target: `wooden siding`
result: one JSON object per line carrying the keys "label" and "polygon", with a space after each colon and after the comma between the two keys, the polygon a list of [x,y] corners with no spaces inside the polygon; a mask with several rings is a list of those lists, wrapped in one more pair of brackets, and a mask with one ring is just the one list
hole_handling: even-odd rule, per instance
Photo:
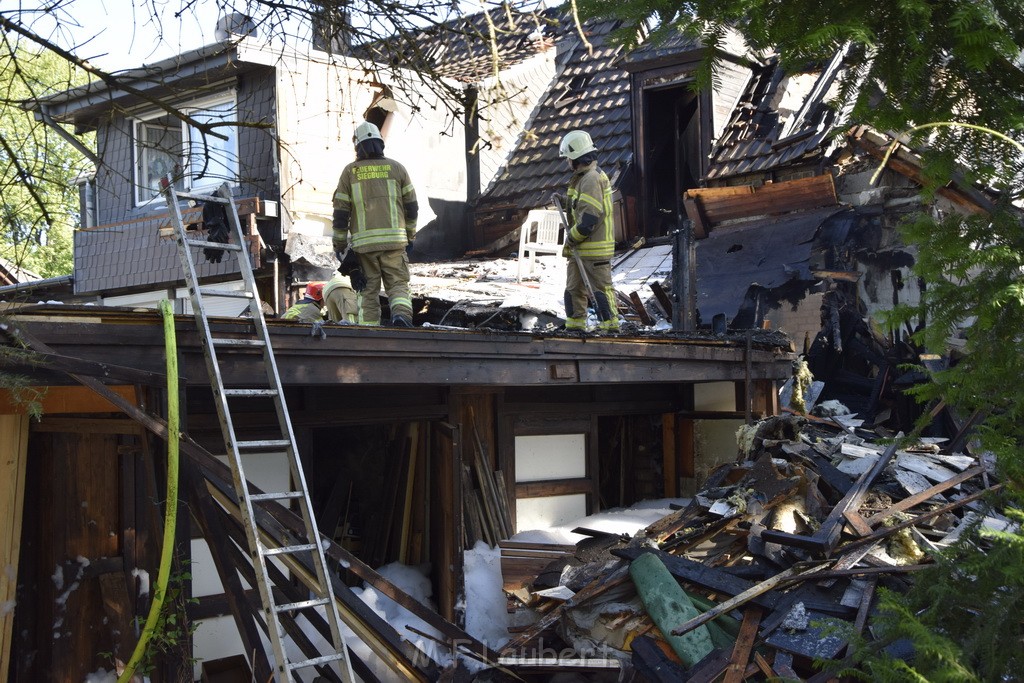
{"label": "wooden siding", "polygon": [[685,197],[688,217],[697,224],[698,229],[726,221],[762,215],[770,215],[837,205],[838,201],[832,175],[827,173],[822,175],[802,179],[755,186],[750,185],[718,188],[694,189],[687,191]]}
{"label": "wooden siding", "polygon": [[[0,564],[7,569],[0,575],[0,604],[9,605],[15,601],[21,543],[21,530],[27,461],[26,457],[29,428],[29,419],[27,415],[1,415],[0,420],[0,491]],[[14,611],[5,609],[0,612],[0,680],[7,681],[12,650]]]}
{"label": "wooden siding", "polygon": [[101,434],[34,433],[29,444],[29,464],[26,486],[32,493],[32,504],[25,509],[22,537],[22,559],[20,567],[18,603],[32,608],[15,610],[17,648],[13,681],[81,681],[88,674],[110,664],[101,653],[113,651],[113,636],[106,624],[100,580],[89,568],[100,559],[121,556],[120,477],[117,452],[118,436]]}

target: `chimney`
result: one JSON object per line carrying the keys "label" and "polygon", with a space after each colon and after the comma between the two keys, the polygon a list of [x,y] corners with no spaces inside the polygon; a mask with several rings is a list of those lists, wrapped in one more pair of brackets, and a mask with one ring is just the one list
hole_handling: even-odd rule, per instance
{"label": "chimney", "polygon": [[312,24],[312,47],[317,50],[340,55],[349,54],[351,45],[351,35],[348,10],[330,10],[326,9],[313,17]]}

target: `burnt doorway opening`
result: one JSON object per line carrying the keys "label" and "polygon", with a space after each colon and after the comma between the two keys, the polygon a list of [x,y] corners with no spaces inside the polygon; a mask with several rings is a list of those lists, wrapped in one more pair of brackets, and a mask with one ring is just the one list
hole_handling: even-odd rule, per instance
{"label": "burnt doorway opening", "polygon": [[685,215],[683,204],[683,194],[686,190],[697,187],[703,174],[706,154],[701,119],[700,95],[692,91],[688,83],[670,87],[645,90],[643,95],[644,129],[644,164],[643,173],[646,202],[644,234],[649,237],[666,235],[676,228],[681,217]]}
{"label": "burnt doorway opening", "polygon": [[[430,600],[444,618],[455,621],[455,605],[460,588],[462,537],[460,525],[454,524],[462,499],[454,478],[462,472],[455,467],[458,439],[457,430],[441,420],[420,420],[322,427],[305,430],[303,462],[317,523],[322,532],[375,570],[396,563],[419,570],[431,584]],[[341,579],[352,585],[362,583],[355,573],[341,571]]]}

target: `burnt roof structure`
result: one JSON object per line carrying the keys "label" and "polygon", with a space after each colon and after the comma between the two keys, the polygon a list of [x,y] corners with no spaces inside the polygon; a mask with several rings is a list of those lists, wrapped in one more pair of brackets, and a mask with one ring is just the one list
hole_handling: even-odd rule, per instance
{"label": "burnt roof structure", "polygon": [[500,12],[484,12],[463,16],[416,33],[397,36],[390,41],[365,45],[359,49],[359,54],[380,64],[414,69],[452,79],[464,84],[473,84],[492,76],[497,72],[521,63],[538,53],[551,48],[557,38],[572,28],[571,16],[561,9],[541,9],[534,12],[522,12],[510,7]]}
{"label": "burnt roof structure", "polygon": [[611,21],[587,22],[582,30],[585,41],[577,35],[564,35],[564,54],[558,58],[565,66],[552,84],[503,169],[481,196],[476,209],[478,218],[489,212],[511,209],[526,209],[549,205],[550,193],[563,187],[569,178],[565,161],[558,157],[558,145],[563,134],[574,129],[586,129],[593,138],[599,150],[599,162],[612,179],[631,161],[632,143],[629,76],[615,64],[621,50],[609,39],[619,23]]}
{"label": "burnt roof structure", "polygon": [[[845,51],[840,51],[822,68],[798,74],[788,71],[774,58],[765,66],[756,69],[745,93],[735,108],[733,117],[715,144],[705,181],[717,181],[744,175],[769,172],[789,164],[821,161],[842,115],[829,102],[842,76]],[[780,105],[787,96],[799,102],[799,107],[785,116],[780,111]],[[793,76],[804,75],[814,80],[807,91],[801,93],[799,86],[794,84]]]}

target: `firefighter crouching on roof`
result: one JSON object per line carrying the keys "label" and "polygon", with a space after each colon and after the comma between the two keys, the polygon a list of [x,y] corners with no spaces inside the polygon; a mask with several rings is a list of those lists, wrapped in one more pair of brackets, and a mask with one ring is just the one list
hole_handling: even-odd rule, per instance
{"label": "firefighter crouching on roof", "polygon": [[[357,160],[344,167],[333,200],[333,246],[342,265],[341,272],[351,276],[353,286],[361,295],[359,304],[360,324],[379,326],[381,313],[379,298],[382,281],[389,300],[393,326],[412,327],[413,315],[409,284],[408,252],[414,240],[418,206],[414,189],[406,169],[399,163],[384,156],[384,142],[379,129],[373,124],[365,121],[356,127],[353,138]],[[345,252],[348,247],[356,254],[355,263]]]}
{"label": "firefighter crouching on roof", "polygon": [[352,324],[358,321],[358,302],[357,295],[353,288],[349,277],[337,272],[324,284],[323,295],[327,319],[333,323]]}
{"label": "firefighter crouching on roof", "polygon": [[285,319],[306,322],[314,322],[323,320],[321,308],[323,300],[323,292],[324,282],[314,282],[307,285],[304,297],[287,309],[281,317]]}
{"label": "firefighter crouching on roof", "polygon": [[619,326],[615,293],[612,285],[610,261],[614,253],[614,238],[612,192],[608,177],[597,165],[595,154],[597,150],[589,134],[585,131],[575,130],[565,135],[560,143],[559,156],[568,159],[573,172],[567,191],[567,219],[569,224],[562,255],[568,259],[565,298],[566,319],[565,326],[566,330],[586,330],[588,294],[582,273],[571,251],[576,250],[594,291],[600,330],[618,330]]}

